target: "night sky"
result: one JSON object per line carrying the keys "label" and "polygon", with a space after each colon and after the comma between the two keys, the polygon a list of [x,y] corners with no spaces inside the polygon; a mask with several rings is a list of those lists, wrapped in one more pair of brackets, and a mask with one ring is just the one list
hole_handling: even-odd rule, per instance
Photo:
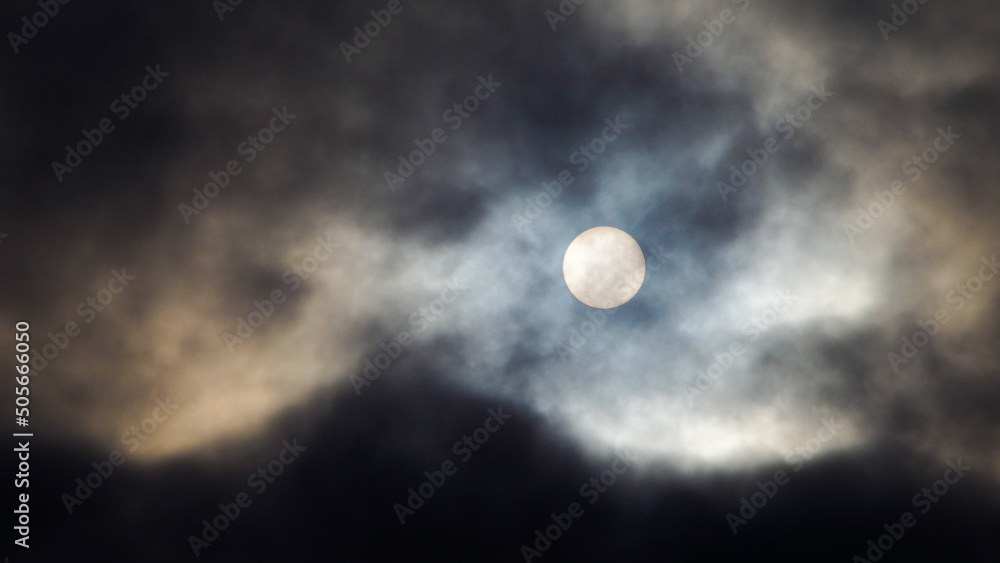
{"label": "night sky", "polygon": [[[30,488],[16,485],[19,441],[10,436],[10,511],[30,492],[30,550],[15,544],[17,514],[8,511],[8,561],[687,562],[1000,562],[1000,223],[999,14],[986,0],[745,0],[345,1],[333,3],[202,0],[190,3],[15,0],[0,7],[6,52],[0,53],[0,346],[14,354],[18,322],[30,323],[30,427],[6,423],[10,433],[30,431]],[[635,298],[614,309],[594,309],[573,297],[563,277],[563,256],[574,237],[600,225],[631,234],[645,255],[646,274]],[[17,362],[8,359],[0,399],[14,410]]]}

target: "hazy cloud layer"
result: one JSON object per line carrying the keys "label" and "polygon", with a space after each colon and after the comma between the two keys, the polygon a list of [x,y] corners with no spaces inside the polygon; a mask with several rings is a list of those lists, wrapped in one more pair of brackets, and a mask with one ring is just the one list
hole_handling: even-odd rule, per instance
{"label": "hazy cloud layer", "polygon": [[[517,405],[527,434],[554,437],[562,464],[517,491],[526,497],[590,466],[627,447],[663,496],[644,505],[639,481],[588,529],[650,538],[642,525],[682,506],[720,525],[745,471],[772,471],[833,418],[843,423],[804,491],[861,471],[859,489],[882,487],[892,480],[867,468],[883,462],[907,474],[899,498],[949,460],[961,457],[976,467],[976,482],[994,498],[998,456],[998,228],[995,12],[982,2],[926,3],[886,39],[877,22],[892,19],[891,3],[588,1],[552,29],[545,13],[558,3],[462,5],[410,1],[348,64],[342,47],[382,4],[298,5],[243,3],[221,23],[210,6],[69,5],[15,56],[4,57],[0,116],[5,187],[0,197],[5,285],[0,311],[4,335],[17,320],[30,319],[38,349],[72,320],[82,329],[34,378],[32,392],[46,405],[35,414],[49,439],[104,452],[167,396],[182,406],[134,455],[152,464],[128,479],[178,479],[230,458],[237,464],[247,443],[266,440],[291,417],[324,420],[331,440],[354,460],[406,459],[416,476],[447,452],[401,451],[409,422],[436,416],[419,393],[430,386],[450,389],[446,407],[472,399]],[[569,295],[562,278],[562,253],[577,234],[600,224],[623,229],[637,239],[651,267],[636,298],[610,315],[595,313]],[[60,182],[51,165],[107,116],[117,127]],[[142,81],[148,64],[170,73],[124,120],[114,115],[112,102]],[[385,178],[440,128],[446,136],[400,185]],[[413,341],[356,396],[359,378],[405,331]],[[201,211],[197,196],[232,160],[241,170]],[[90,303],[123,270],[136,278],[101,311]],[[261,150],[244,143],[275,120],[292,114]],[[974,529],[964,561],[995,555]],[[591,158],[582,150],[617,121],[617,136]],[[521,473],[546,465],[508,440]],[[341,462],[329,451],[306,463],[318,474]],[[609,539],[606,553],[641,552],[643,544]],[[238,330],[255,310],[268,317],[245,339]],[[490,84],[466,118],[454,107]],[[768,531],[799,530],[785,511]],[[6,7],[4,21],[15,22],[32,7]],[[393,500],[379,491],[378,518],[386,518]],[[909,344],[937,316],[927,344]],[[720,510],[699,504],[723,488]],[[400,553],[402,543],[381,548],[375,561]],[[842,511],[812,518],[815,525],[849,516]],[[560,503],[515,512],[543,516]],[[332,477],[323,484],[334,498],[343,484]],[[333,396],[330,405],[314,410],[310,402]],[[198,475],[208,491],[221,479]],[[286,301],[262,305],[278,289]],[[368,561],[361,548],[342,555]],[[691,48],[707,32],[711,46]],[[427,553],[463,553],[453,546]]]}

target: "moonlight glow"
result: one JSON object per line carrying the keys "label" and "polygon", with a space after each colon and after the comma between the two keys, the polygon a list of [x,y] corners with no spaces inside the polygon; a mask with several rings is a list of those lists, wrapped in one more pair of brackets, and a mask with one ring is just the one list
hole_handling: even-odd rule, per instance
{"label": "moonlight glow", "polygon": [[571,293],[583,303],[591,307],[605,309],[617,307],[629,301],[639,291],[645,276],[645,261],[641,248],[629,234],[612,227],[597,227],[588,230],[576,237],[569,246],[564,257],[563,270],[565,281]]}

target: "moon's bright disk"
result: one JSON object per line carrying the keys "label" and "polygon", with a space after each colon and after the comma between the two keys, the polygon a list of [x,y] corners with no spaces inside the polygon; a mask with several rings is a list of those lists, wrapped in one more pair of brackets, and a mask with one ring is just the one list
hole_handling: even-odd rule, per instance
{"label": "moon's bright disk", "polygon": [[611,227],[602,226],[590,229],[580,234],[571,242],[565,254],[563,265],[564,278],[571,293],[583,303],[594,308],[607,309],[617,307],[627,302],[637,293],[643,282],[645,274],[645,262],[642,250],[636,241],[624,231]]}

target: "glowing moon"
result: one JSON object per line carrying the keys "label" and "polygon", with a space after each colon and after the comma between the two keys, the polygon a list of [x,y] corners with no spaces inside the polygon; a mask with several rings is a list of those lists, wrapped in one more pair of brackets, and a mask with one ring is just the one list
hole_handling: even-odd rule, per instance
{"label": "glowing moon", "polygon": [[565,281],[571,293],[581,302],[591,307],[605,309],[617,307],[629,301],[639,291],[645,276],[645,260],[640,246],[630,235],[616,228],[603,226],[590,229],[577,236],[568,247],[564,257],[563,268]]}

